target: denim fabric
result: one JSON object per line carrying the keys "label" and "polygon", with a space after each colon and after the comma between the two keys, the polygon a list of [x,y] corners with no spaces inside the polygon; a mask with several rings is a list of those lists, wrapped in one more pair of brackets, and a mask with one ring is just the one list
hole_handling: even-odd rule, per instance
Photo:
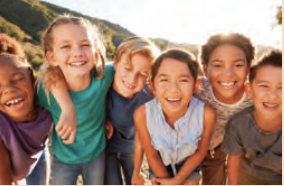
{"label": "denim fabric", "polygon": [[115,153],[107,152],[106,155],[106,161],[105,180],[105,184],[108,185],[123,185],[122,177],[122,173],[123,175],[125,180],[125,184],[127,185],[131,185],[131,180],[134,167],[134,154],[132,153]]}
{"label": "denim fabric", "polygon": [[49,155],[48,150],[45,150],[39,159],[36,165],[31,173],[25,178],[14,182],[18,185],[46,185],[48,184],[49,176],[49,166],[48,168],[49,162]]}
{"label": "denim fabric", "polygon": [[[190,175],[185,179],[189,180],[200,180],[201,176],[200,178],[200,166],[199,166],[194,170],[192,171]],[[174,177],[173,171],[171,165],[167,165],[169,166],[166,166],[166,168],[170,176],[170,177]],[[181,162],[177,164],[175,164],[175,167],[177,171],[177,174],[185,162],[184,160],[183,162]],[[149,174],[150,172],[149,176],[150,180],[155,177],[155,175],[151,168],[149,166]]]}
{"label": "denim fabric", "polygon": [[76,185],[78,176],[80,174],[82,174],[83,182],[84,185],[103,185],[105,168],[105,151],[103,151],[98,157],[86,163],[80,164],[66,164],[57,159],[55,155],[53,155],[52,160],[52,185]]}

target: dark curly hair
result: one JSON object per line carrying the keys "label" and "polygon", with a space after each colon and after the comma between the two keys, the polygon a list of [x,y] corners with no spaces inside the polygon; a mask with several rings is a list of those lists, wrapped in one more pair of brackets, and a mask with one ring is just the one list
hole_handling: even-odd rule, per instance
{"label": "dark curly hair", "polygon": [[1,35],[0,33],[0,53],[5,53],[14,55],[22,57],[25,57],[25,54],[23,48],[21,46],[18,41],[13,38],[8,36],[8,35],[2,33]]}
{"label": "dark curly hair", "polygon": [[238,47],[243,50],[246,56],[246,59],[248,67],[250,67],[253,60],[254,60],[255,54],[255,48],[249,38],[239,33],[230,33],[228,34],[219,34],[213,35],[209,38],[205,44],[201,46],[201,50],[199,58],[200,58],[201,64],[205,65],[207,66],[211,54],[217,47],[221,45],[226,44],[232,45]]}
{"label": "dark curly hair", "polygon": [[282,68],[282,51],[278,50],[272,50],[267,53],[262,55],[262,56],[250,70],[249,79],[249,80],[251,84],[256,76],[258,69],[265,66],[269,66],[280,67]]}

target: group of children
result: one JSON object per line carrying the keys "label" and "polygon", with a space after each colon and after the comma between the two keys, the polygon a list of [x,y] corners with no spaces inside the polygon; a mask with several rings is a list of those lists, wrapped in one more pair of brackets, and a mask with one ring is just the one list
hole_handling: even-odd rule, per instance
{"label": "group of children", "polygon": [[[151,184],[177,185],[181,184],[198,185],[200,180],[204,185],[219,185],[230,184],[282,184],[282,51],[274,50],[267,53],[253,66],[255,50],[248,37],[237,33],[212,35],[201,48],[200,59],[205,77],[198,77],[199,64],[194,56],[185,50],[171,49],[161,53],[151,41],[136,36],[124,40],[118,47],[112,64],[105,64],[104,57],[105,50],[98,31],[88,20],[67,15],[63,15],[53,21],[47,29],[43,37],[43,48],[48,64],[42,66],[38,81],[26,59],[22,48],[17,41],[4,34],[0,34],[0,184],[48,184],[49,168],[47,144],[47,137],[53,121],[51,164],[52,185],[76,185],[78,175],[82,174],[83,184],[122,185],[124,180],[127,185],[144,184],[144,177],[140,174],[144,151],[149,164]],[[249,85],[246,81],[249,74]]]}

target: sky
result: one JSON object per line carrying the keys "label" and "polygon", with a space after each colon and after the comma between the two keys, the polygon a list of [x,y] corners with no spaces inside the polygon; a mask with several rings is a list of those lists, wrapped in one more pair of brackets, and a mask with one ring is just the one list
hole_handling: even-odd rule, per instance
{"label": "sky", "polygon": [[276,21],[275,16],[277,11],[276,6],[282,6],[282,0],[43,0],[93,17],[106,20],[120,25],[137,35],[148,38],[162,38],[179,43],[200,44],[204,43],[209,36],[216,33],[237,32],[242,33],[250,38],[254,44],[258,44],[267,45],[282,49],[282,26],[276,26]]}

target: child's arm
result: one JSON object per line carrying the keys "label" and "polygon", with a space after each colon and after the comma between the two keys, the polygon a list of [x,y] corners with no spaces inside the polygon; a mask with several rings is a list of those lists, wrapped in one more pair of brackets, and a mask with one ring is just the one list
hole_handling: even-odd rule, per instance
{"label": "child's arm", "polygon": [[240,156],[242,155],[236,156],[232,156],[228,155],[228,161],[227,165],[228,175],[228,179],[229,185],[237,185],[238,169],[240,160]]}
{"label": "child's arm", "polygon": [[143,177],[143,175],[141,175],[140,170],[142,165],[143,159],[143,150],[141,144],[139,140],[139,137],[137,133],[136,133],[135,137],[134,150],[134,168],[132,176],[131,183],[133,185],[144,185],[145,181]]}
{"label": "child's arm", "polygon": [[12,185],[13,180],[12,176],[12,172],[10,159],[8,151],[4,145],[1,139],[0,140],[0,173],[0,185]]}
{"label": "child's arm", "polygon": [[153,171],[158,178],[165,178],[169,177],[169,175],[163,163],[157,150],[152,146],[151,142],[151,138],[147,128],[146,120],[146,116],[145,105],[143,105],[139,107],[139,108],[135,110],[134,115],[134,120],[136,127],[137,133],[139,137],[139,141],[141,142],[142,147],[146,154],[147,159],[150,166]]}
{"label": "child's arm", "polygon": [[107,139],[110,139],[112,137],[114,129],[113,125],[108,121],[106,119],[105,123],[106,135]]}
{"label": "child's arm", "polygon": [[[62,111],[58,122],[55,129],[58,133],[59,136],[63,139],[63,143],[68,144],[70,144],[74,142],[77,129],[77,124],[75,108],[73,103],[69,95],[69,93],[62,72],[58,70],[53,70],[56,68],[48,64],[43,64],[40,68],[41,80],[46,89],[50,90],[60,107]],[[64,140],[68,137],[69,136],[68,140]]]}
{"label": "child's arm", "polygon": [[206,155],[208,151],[209,143],[211,138],[215,123],[216,119],[216,115],[215,110],[208,105],[205,105],[204,112],[204,123],[203,132],[201,136],[201,140],[199,141],[197,151],[196,149],[195,153],[190,156],[189,156],[176,176],[172,178],[163,179],[155,178],[155,180],[158,184],[165,185],[163,184],[170,185],[178,185],[183,184],[186,179],[191,172],[199,165]]}

